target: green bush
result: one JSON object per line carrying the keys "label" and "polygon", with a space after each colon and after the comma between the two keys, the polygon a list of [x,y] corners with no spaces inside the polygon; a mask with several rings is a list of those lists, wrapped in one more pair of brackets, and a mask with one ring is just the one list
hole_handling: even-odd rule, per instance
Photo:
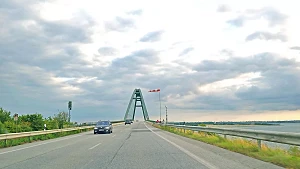
{"label": "green bush", "polygon": [[3,123],[0,121],[0,134],[3,134],[8,133],[8,132]]}
{"label": "green bush", "polygon": [[30,114],[20,115],[17,121],[14,121],[14,119],[12,116],[11,112],[5,110],[0,107],[0,124],[1,122],[0,129],[0,133],[12,133],[19,132],[36,131],[43,130],[44,128],[44,124],[46,124],[46,129],[48,130],[66,128],[75,126],[74,125],[74,123],[70,122],[68,122],[68,113],[63,111],[56,114],[55,113],[53,117],[43,118],[42,114],[37,113],[33,114]]}
{"label": "green bush", "polygon": [[206,127],[206,124],[198,124],[198,126],[205,127]]}

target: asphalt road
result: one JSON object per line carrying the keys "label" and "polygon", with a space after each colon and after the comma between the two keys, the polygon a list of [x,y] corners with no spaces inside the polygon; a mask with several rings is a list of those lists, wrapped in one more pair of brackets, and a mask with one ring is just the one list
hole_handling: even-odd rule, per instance
{"label": "asphalt road", "polygon": [[94,135],[93,131],[55,139],[27,144],[3,149],[0,149],[0,168],[15,169],[33,169],[37,168],[44,169],[69,169],[73,168],[80,169],[85,169],[103,168],[116,169],[120,168],[125,169],[129,168],[144,169],[151,168],[180,169],[184,168],[211,169],[246,169],[250,168],[275,169],[280,167],[216,147],[204,143],[179,136],[154,128],[148,124],[143,122],[136,122],[131,125],[126,125],[122,124],[114,127],[112,134],[100,134]]}

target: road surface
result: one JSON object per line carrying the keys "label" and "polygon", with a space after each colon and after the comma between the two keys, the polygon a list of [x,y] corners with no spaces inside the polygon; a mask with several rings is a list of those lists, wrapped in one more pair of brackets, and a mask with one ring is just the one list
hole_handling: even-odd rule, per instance
{"label": "road surface", "polygon": [[22,145],[8,148],[0,149],[0,168],[13,169],[72,169],[95,169],[93,168],[122,169],[131,168],[140,169],[156,168],[173,169],[191,168],[200,169],[248,169],[252,168],[271,169],[281,168],[272,164],[264,162],[236,153],[232,152],[191,139],[186,138],[154,128],[145,122],[134,122],[132,125],[122,125],[114,126],[113,134],[100,134],[94,135],[92,131],[87,132],[55,139],[37,142]]}

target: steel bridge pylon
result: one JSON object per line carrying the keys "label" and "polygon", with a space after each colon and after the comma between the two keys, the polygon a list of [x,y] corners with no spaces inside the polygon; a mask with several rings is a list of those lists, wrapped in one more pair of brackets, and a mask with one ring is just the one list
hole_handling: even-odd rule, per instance
{"label": "steel bridge pylon", "polygon": [[[142,93],[141,89],[136,89],[134,90],[128,105],[124,119],[124,120],[128,119],[130,120],[134,120],[135,116],[136,110],[137,107],[141,107],[143,112],[144,120],[149,120],[149,117],[146,106]],[[132,110],[131,111],[131,106],[134,109]],[[140,102],[139,104],[137,103]]]}

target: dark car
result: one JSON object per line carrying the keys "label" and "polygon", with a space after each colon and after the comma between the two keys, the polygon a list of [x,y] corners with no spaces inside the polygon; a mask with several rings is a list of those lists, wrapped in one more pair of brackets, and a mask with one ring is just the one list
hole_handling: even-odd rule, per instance
{"label": "dark car", "polygon": [[130,120],[125,120],[125,126],[127,124],[131,124],[133,122]]}
{"label": "dark car", "polygon": [[112,133],[113,128],[111,122],[109,121],[101,121],[97,122],[95,127],[94,130],[94,134],[101,133]]}

